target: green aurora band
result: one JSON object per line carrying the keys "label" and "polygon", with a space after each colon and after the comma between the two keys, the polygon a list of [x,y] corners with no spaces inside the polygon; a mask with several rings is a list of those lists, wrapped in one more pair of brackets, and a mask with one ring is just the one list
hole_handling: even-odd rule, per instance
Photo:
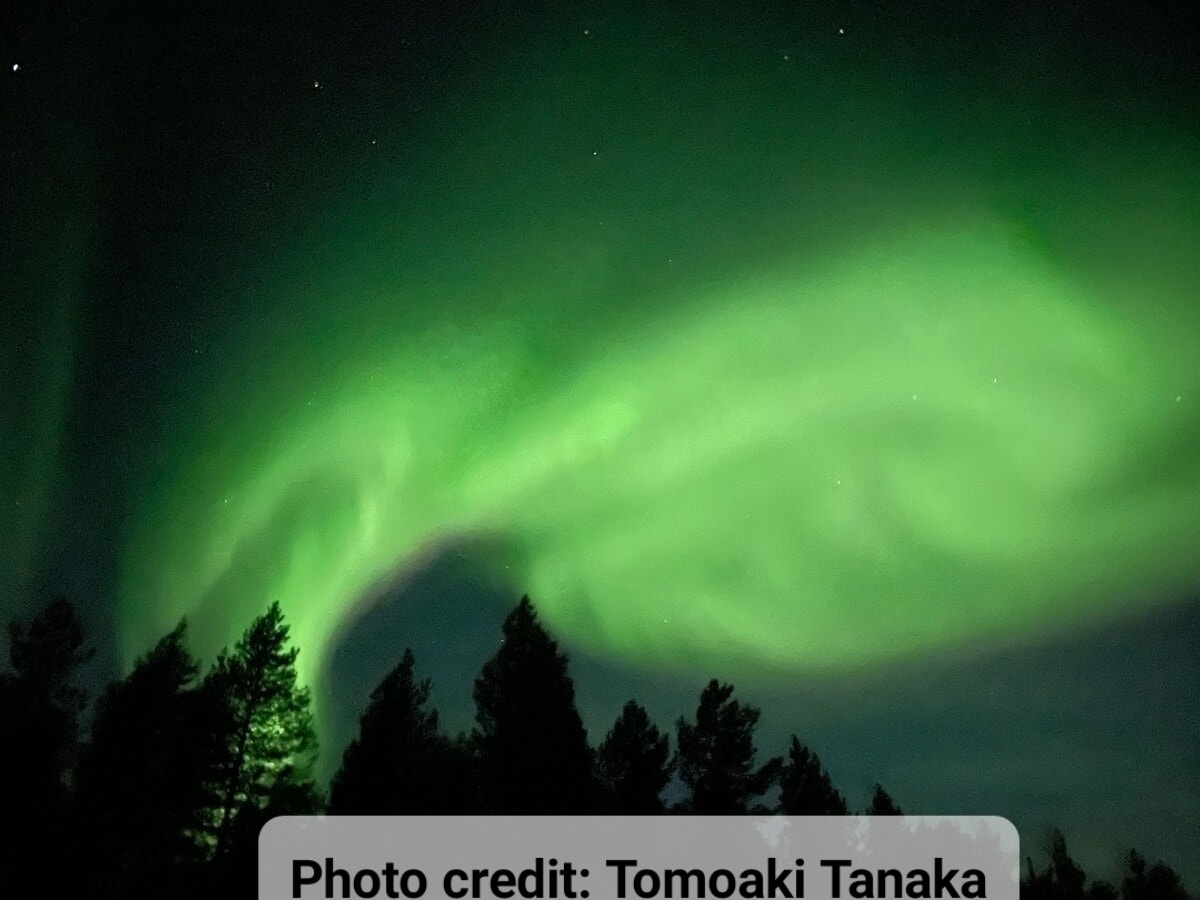
{"label": "green aurora band", "polygon": [[[535,596],[548,620],[582,642],[637,657],[710,658],[732,646],[774,664],[822,667],[911,653],[1017,627],[1033,627],[1119,601],[1149,576],[1174,581],[1191,569],[1200,484],[1123,491],[1146,448],[1183,423],[1176,397],[1195,392],[1194,377],[1168,362],[1186,359],[1183,336],[1137,334],[1040,262],[991,233],[918,231],[825,273],[781,273],[725,288],[699,307],[704,314],[652,323],[549,386],[523,384],[522,340],[507,327],[436,334],[398,346],[360,347],[341,371],[275,413],[226,411],[222,440],[179,476],[183,497],[167,503],[190,514],[158,516],[138,558],[153,561],[158,574],[137,573],[156,596],[179,598],[138,640],[209,601],[249,610],[274,597],[283,600],[301,647],[320,647],[361,595],[439,534],[509,534],[524,553],[520,582]],[[282,530],[287,552],[274,556]],[[272,554],[255,554],[261,536]]]}
{"label": "green aurora band", "polygon": [[[204,653],[228,643],[272,599],[289,615],[306,680],[319,679],[324,656],[373,590],[451,537],[468,536],[487,546],[487,576],[532,595],[547,623],[574,645],[648,665],[712,671],[717,663],[765,672],[836,671],[1038,635],[1168,599],[1195,582],[1200,541],[1199,321],[1191,261],[1153,280],[1157,263],[1102,265],[1106,245],[1096,242],[1084,264],[1020,219],[960,197],[961,184],[918,185],[894,201],[882,180],[863,189],[883,212],[861,228],[829,226],[836,239],[810,241],[821,208],[797,214],[760,253],[751,234],[700,275],[700,256],[631,237],[616,256],[570,218],[570,203],[547,189],[548,216],[532,223],[538,172],[499,177],[514,155],[468,178],[485,151],[442,154],[443,174],[417,178],[407,197],[430,197],[428,209],[392,193],[330,211],[242,280],[252,314],[172,400],[167,463],[135,511],[122,570],[121,631],[127,661],[186,615]],[[1163,161],[1170,197],[1146,200],[1171,206],[1170,239],[1142,232],[1128,255],[1194,233],[1195,178]],[[1110,201],[1086,195],[1113,173],[1075,189],[1075,234],[1102,234],[1125,247],[1138,221],[1086,225]],[[488,199],[431,220],[429,241],[448,259],[461,239],[463,265],[421,263],[421,216],[488,183]],[[485,225],[454,227],[482,209],[501,208]],[[832,194],[823,209],[855,219]],[[774,160],[788,151],[782,144],[758,150]],[[769,200],[755,194],[746,221]],[[591,157],[584,138],[569,152]],[[629,176],[628,195],[647,184]]]}

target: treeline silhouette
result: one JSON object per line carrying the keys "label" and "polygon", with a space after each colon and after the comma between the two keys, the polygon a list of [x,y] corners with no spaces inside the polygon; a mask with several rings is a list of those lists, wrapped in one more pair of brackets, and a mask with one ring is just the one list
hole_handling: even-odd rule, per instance
{"label": "treeline silhouette", "polygon": [[[314,778],[317,744],[308,689],[298,684],[288,626],[278,605],[271,605],[205,672],[188,650],[186,621],[176,627],[91,703],[76,682],[91,653],[78,614],[69,600],[57,599],[32,618],[10,624],[10,671],[0,675],[0,728],[9,837],[0,851],[0,891],[15,896],[30,889],[99,898],[252,897],[256,895],[257,833],[266,820],[281,814],[735,814],[846,815],[854,812],[811,748],[792,735],[786,754],[758,762],[754,737],[761,711],[735,698],[733,686],[713,679],[701,690],[694,716],[676,721],[673,744],[635,700],[628,701],[599,746],[591,747],[577,707],[567,656],[541,625],[527,596],[506,616],[500,645],[474,682],[475,726],[472,732],[449,736],[429,703],[430,679],[417,677],[415,655],[407,649],[374,691],[325,797]],[[1026,860],[1021,897],[1061,900],[1190,900],[1178,875],[1163,863],[1150,864],[1134,850],[1123,860],[1119,884],[1090,879],[1070,855],[1061,832],[1053,831],[1042,863]],[[877,784],[863,814],[901,815],[896,802]],[[669,804],[663,797],[674,779],[682,798]]]}

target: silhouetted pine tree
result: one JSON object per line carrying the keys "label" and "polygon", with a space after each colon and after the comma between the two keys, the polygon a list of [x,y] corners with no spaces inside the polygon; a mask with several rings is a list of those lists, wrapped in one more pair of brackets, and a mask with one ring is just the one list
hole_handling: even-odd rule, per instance
{"label": "silhouetted pine tree", "polygon": [[476,739],[481,767],[480,773],[489,811],[499,814],[578,814],[590,811],[593,799],[590,747],[576,704],[574,685],[568,673],[568,658],[539,623],[529,598],[524,596],[504,622],[502,644],[494,656],[486,662],[473,690],[476,707]]}
{"label": "silhouetted pine tree", "polygon": [[1135,850],[1131,850],[1124,861],[1124,871],[1121,887],[1121,900],[1189,900],[1189,896],[1179,875],[1169,867],[1160,862],[1151,865]]}
{"label": "silhouetted pine tree", "polygon": [[751,801],[768,791],[777,778],[782,767],[782,758],[773,758],[760,768],[755,768],[754,732],[760,716],[760,710],[732,699],[733,686],[713,679],[702,692],[694,724],[681,717],[677,723],[677,746],[676,761],[681,779],[690,791],[690,797],[678,807],[678,811],[696,814],[740,814],[760,809],[751,809]]}
{"label": "silhouetted pine tree", "polygon": [[872,797],[865,815],[872,816],[900,816],[904,814],[891,797],[880,784],[876,783],[873,788]]}
{"label": "silhouetted pine tree", "polygon": [[76,812],[83,826],[80,847],[88,863],[80,868],[92,875],[87,894],[99,897],[159,896],[174,893],[171,887],[184,864],[195,863],[195,843],[187,836],[199,826],[203,799],[198,736],[192,730],[194,697],[189,691],[198,672],[198,664],[186,648],[186,625],[182,623],[136,663],[129,676],[110,685],[97,703],[89,743],[84,749],[77,775]]}
{"label": "silhouetted pine tree", "polygon": [[661,732],[650,720],[646,710],[631,699],[625,705],[620,715],[597,751],[597,779],[600,786],[602,810],[609,813],[646,815],[663,813],[665,808],[661,795],[674,772],[669,747],[669,737]]}
{"label": "silhouetted pine tree", "polygon": [[787,759],[780,776],[780,809],[783,814],[807,816],[812,815],[845,816],[849,814],[845,798],[835,789],[818,756],[792,735]]}
{"label": "silhouetted pine tree", "polygon": [[[1031,859],[1027,859],[1027,875],[1021,882],[1020,896],[1026,900],[1115,900],[1117,893],[1112,886],[1102,881],[1093,881],[1089,886],[1086,873],[1069,854],[1064,836],[1058,829],[1053,829],[1050,835],[1048,850],[1049,864],[1045,870],[1037,871]],[[1188,900],[1185,894],[1181,900]]]}
{"label": "silhouetted pine tree", "polygon": [[453,789],[448,782],[453,776],[450,741],[439,732],[437,710],[426,709],[431,685],[430,679],[416,680],[414,676],[414,657],[411,649],[406,649],[401,660],[385,677],[371,695],[370,703],[360,719],[360,733],[345,750],[341,767],[333,779],[330,792],[330,813],[342,815],[396,815],[448,813],[447,793]]}
{"label": "silhouetted pine tree", "polygon": [[3,795],[5,819],[13,825],[9,837],[0,842],[0,888],[11,888],[4,879],[21,871],[28,859],[43,858],[70,838],[65,829],[70,802],[71,774],[78,752],[81,715],[86,706],[86,695],[75,683],[80,669],[92,654],[85,647],[85,633],[72,603],[59,597],[28,621],[13,621],[9,626],[11,671],[0,675],[0,766],[4,779]]}
{"label": "silhouetted pine tree", "polygon": [[273,603],[246,631],[232,652],[223,651],[201,685],[204,710],[213,738],[207,748],[210,754],[205,787],[209,798],[207,826],[200,835],[216,859],[231,853],[236,843],[253,848],[259,827],[272,815],[316,810],[318,799],[309,774],[316,748],[308,688],[298,686],[295,664],[299,649],[289,647],[289,631],[278,603]]}

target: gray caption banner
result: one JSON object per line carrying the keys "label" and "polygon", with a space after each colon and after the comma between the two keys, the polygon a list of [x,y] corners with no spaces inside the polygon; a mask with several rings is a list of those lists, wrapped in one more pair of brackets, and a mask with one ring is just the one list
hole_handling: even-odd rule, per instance
{"label": "gray caption banner", "polygon": [[422,817],[279,817],[265,825],[259,838],[259,897],[264,900],[349,900],[353,898],[402,898],[406,900],[728,900],[840,900],[844,898],[986,897],[995,900],[1017,900],[1019,893],[1019,839],[1014,825],[1000,817],[571,816]]}

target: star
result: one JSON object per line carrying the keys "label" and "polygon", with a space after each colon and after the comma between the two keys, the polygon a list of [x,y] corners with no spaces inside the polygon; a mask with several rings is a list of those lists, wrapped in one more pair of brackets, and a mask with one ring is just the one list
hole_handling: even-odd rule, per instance
{"label": "star", "polygon": [[12,66],[12,71],[15,72],[19,71],[20,67],[19,63],[14,63]]}
{"label": "star", "polygon": [[839,35],[843,35],[846,33],[845,32],[844,28],[839,28],[838,31]]}

